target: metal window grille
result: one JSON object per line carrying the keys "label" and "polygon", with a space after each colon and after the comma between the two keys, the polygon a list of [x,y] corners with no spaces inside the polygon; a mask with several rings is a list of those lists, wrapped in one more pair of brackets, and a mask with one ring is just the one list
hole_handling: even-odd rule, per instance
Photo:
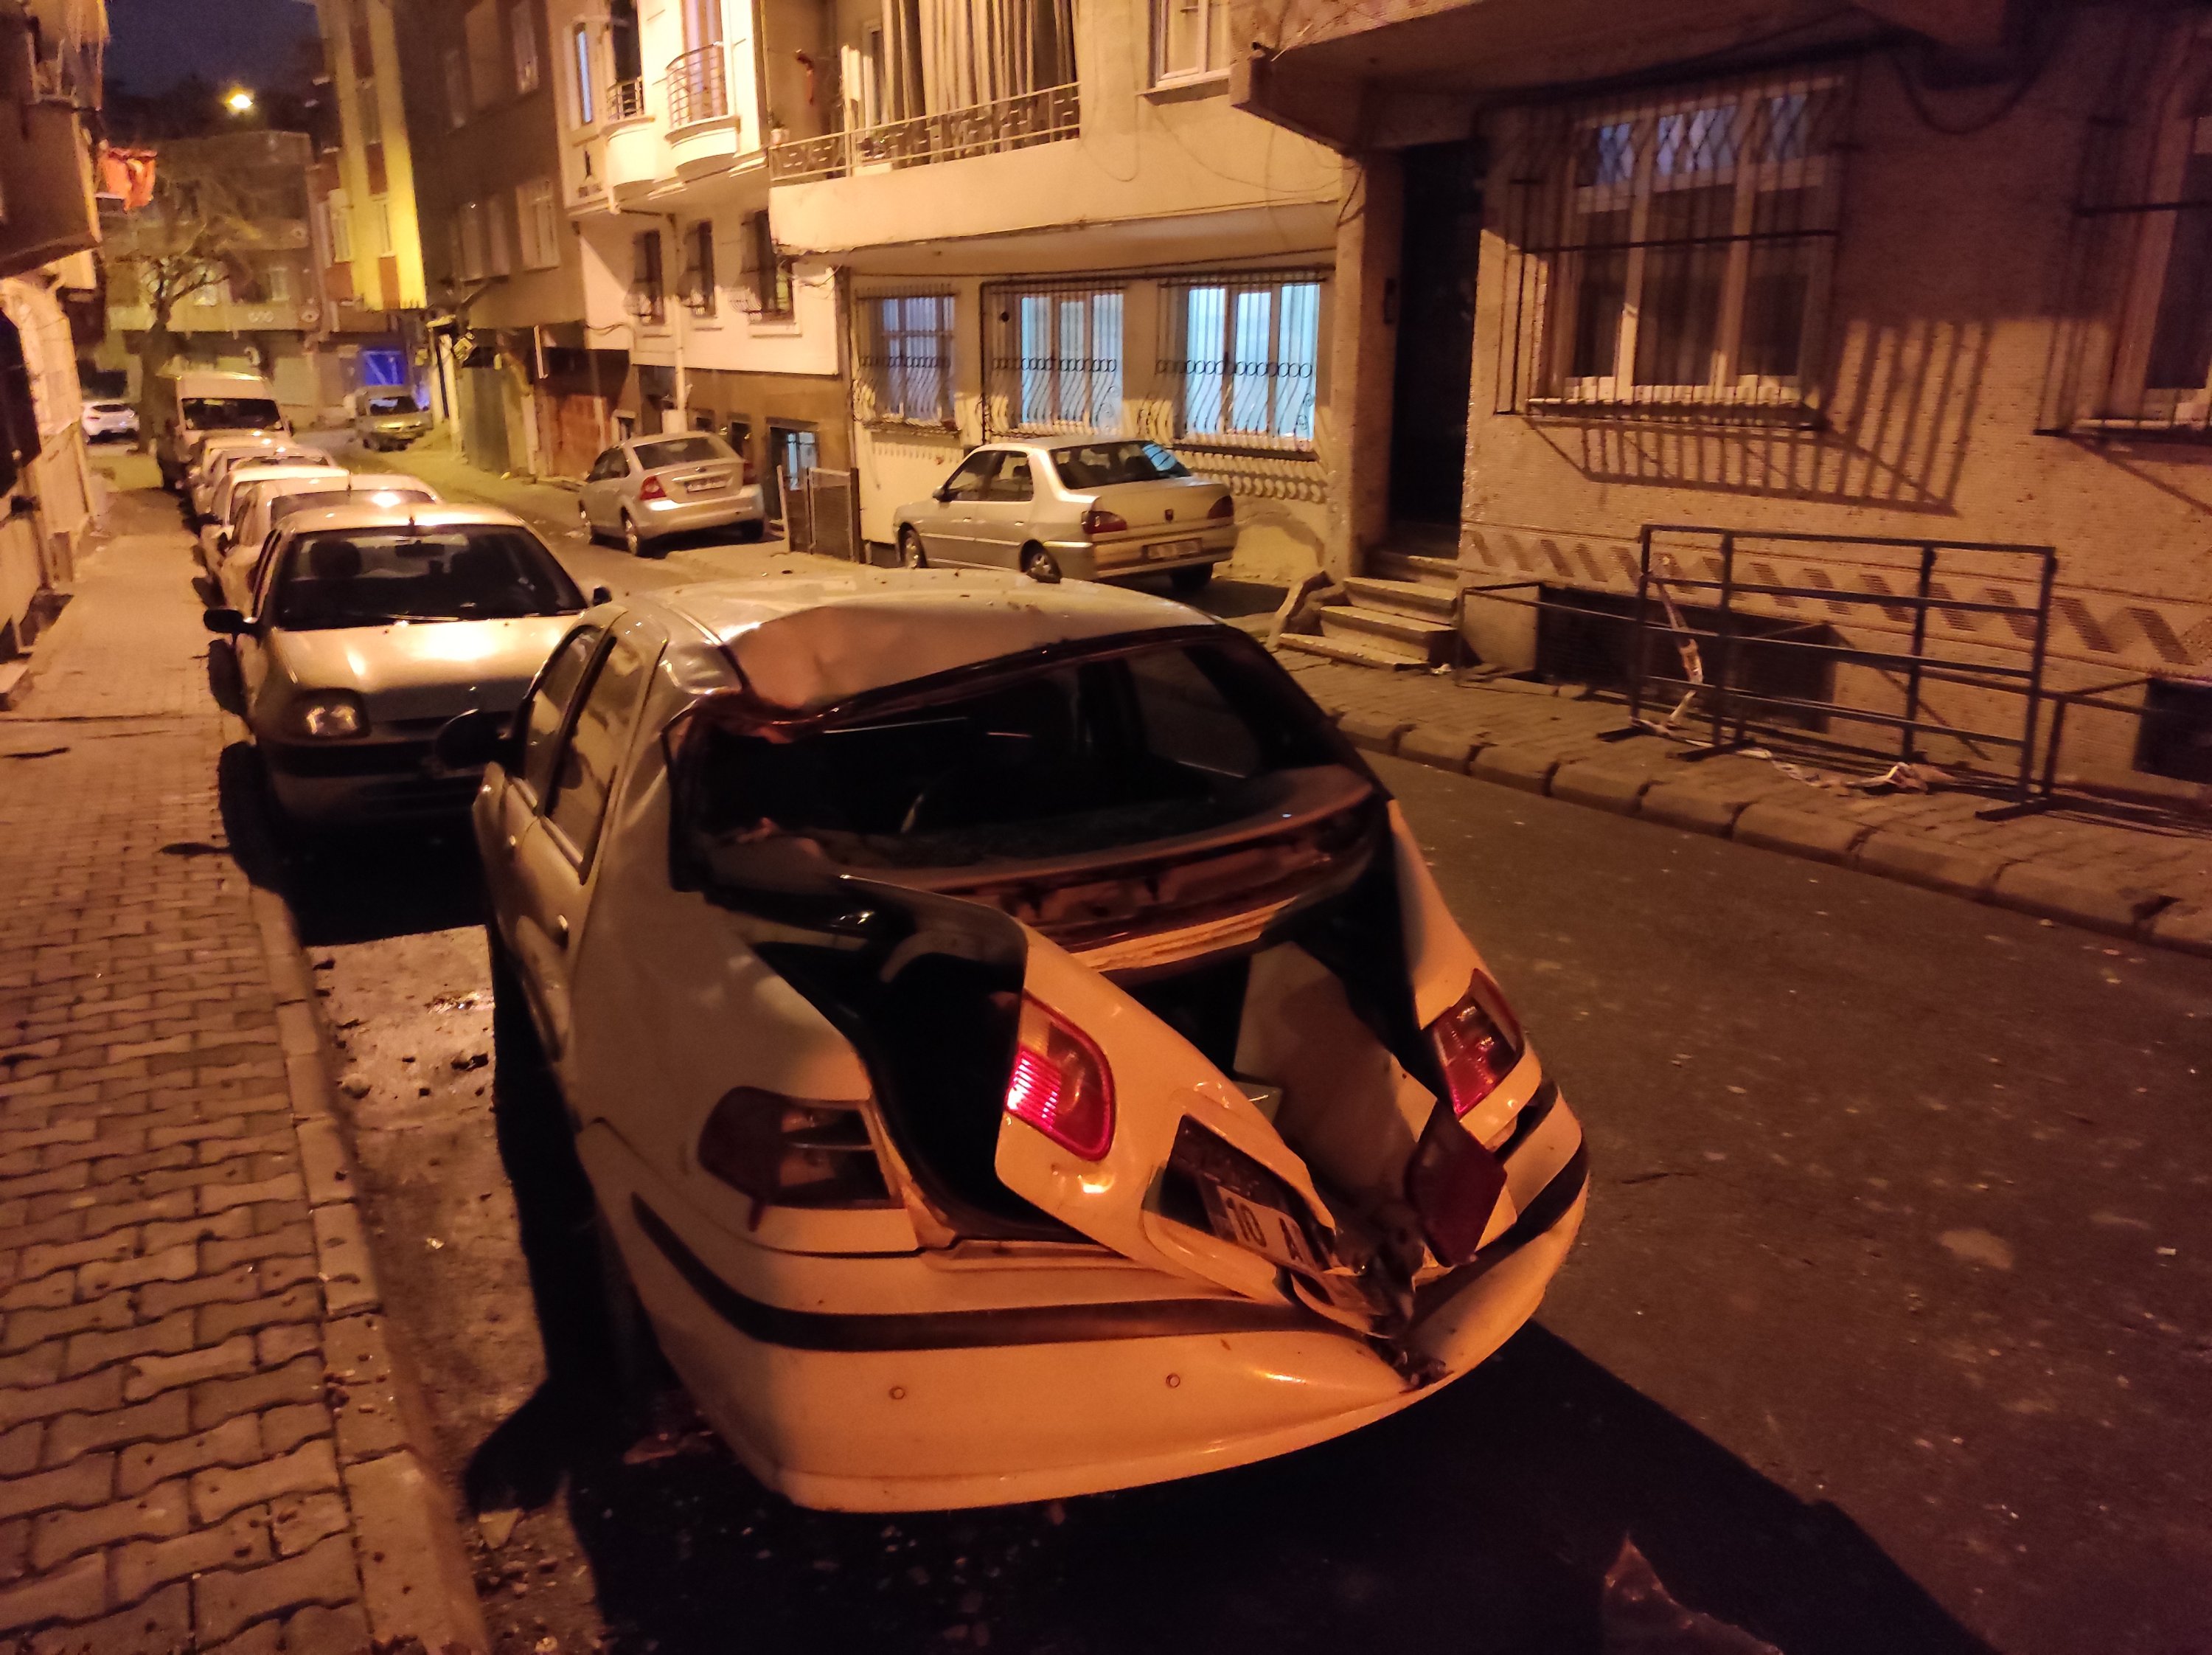
{"label": "metal window grille", "polygon": [[1206,446],[1303,453],[1313,447],[1321,338],[1322,277],[1316,270],[1182,275],[1161,283],[1159,375],[1173,398],[1175,438]]}
{"label": "metal window grille", "polygon": [[1796,74],[1510,111],[1500,120],[1505,187],[1502,228],[1508,248],[1496,412],[1559,413],[1607,411],[1809,419],[1817,404],[1826,300],[1850,114],[1850,76],[1832,67]]}
{"label": "metal window grille", "polygon": [[2212,437],[2212,40],[2194,12],[2184,21],[2154,11],[2135,15],[2106,104],[2091,120],[2078,184],[2059,312],[2038,423],[2043,432]]}
{"label": "metal window grille", "polygon": [[987,434],[1063,431],[1117,433],[1123,425],[1123,289],[1090,280],[986,286],[981,295],[987,345],[984,422]]}
{"label": "metal window grille", "polygon": [[867,423],[902,423],[948,428],[954,426],[953,368],[955,300],[951,293],[908,293],[861,295],[857,301],[859,340],[854,380],[856,417]]}

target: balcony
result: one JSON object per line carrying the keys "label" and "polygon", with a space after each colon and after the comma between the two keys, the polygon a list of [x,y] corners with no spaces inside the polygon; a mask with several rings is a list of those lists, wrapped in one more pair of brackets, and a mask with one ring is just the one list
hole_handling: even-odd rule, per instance
{"label": "balcony", "polygon": [[605,110],[605,182],[617,202],[635,201],[651,191],[661,175],[661,136],[650,119],[646,82],[641,78],[617,81],[608,89]]}
{"label": "balcony", "polygon": [[671,62],[665,79],[669,153],[678,176],[688,179],[728,167],[736,156],[740,123],[731,110],[727,49],[716,44],[687,52]]}
{"label": "balcony", "polygon": [[919,166],[1012,150],[1080,136],[1080,112],[1077,84],[1070,83],[1015,95],[988,103],[851,131],[783,141],[770,150],[771,179],[777,185],[809,183],[876,171]]}

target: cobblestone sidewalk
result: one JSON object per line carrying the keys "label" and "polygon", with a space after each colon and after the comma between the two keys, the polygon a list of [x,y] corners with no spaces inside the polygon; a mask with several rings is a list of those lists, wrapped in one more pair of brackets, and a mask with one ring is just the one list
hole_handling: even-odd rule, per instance
{"label": "cobblestone sidewalk", "polygon": [[2212,823],[2160,812],[2065,809],[1994,822],[1976,815],[1993,801],[1986,794],[1940,788],[1928,793],[1871,793],[1843,787],[1846,773],[1826,769],[1815,782],[1798,778],[1768,759],[1729,753],[1685,764],[1686,744],[1645,733],[1612,742],[1600,738],[1626,725],[1626,709],[1573,689],[1500,679],[1474,685],[1423,672],[1392,673],[1285,652],[1282,662],[1360,746],[1558,798],[1899,879],[2036,915],[2199,953],[2212,954]]}
{"label": "cobblestone sidewalk", "polygon": [[16,1655],[160,1655],[185,1651],[345,1655],[416,1637],[430,1649],[481,1647],[483,1635],[446,1512],[409,1449],[342,1144],[328,1110],[313,1001],[281,899],[253,888],[228,853],[217,781],[223,724],[207,693],[189,543],[161,500],[125,494],[62,620],[45,641],[29,697],[0,722],[0,837],[9,878],[0,911],[0,1650]]}

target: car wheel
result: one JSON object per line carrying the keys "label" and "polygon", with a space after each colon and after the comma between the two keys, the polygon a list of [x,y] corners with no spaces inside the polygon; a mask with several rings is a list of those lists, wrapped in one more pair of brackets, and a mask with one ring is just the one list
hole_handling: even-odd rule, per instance
{"label": "car wheel", "polygon": [[918,533],[910,526],[901,530],[898,545],[902,566],[910,569],[921,569],[928,566],[927,555]]}
{"label": "car wheel", "polygon": [[559,1107],[550,1067],[531,1016],[523,986],[495,923],[486,925],[493,1001],[492,1031],[494,1079],[501,1100],[525,1101],[532,1113],[544,1106]]}
{"label": "car wheel", "polygon": [[588,543],[596,545],[600,542],[600,533],[587,508],[580,502],[578,508],[579,526]]}
{"label": "car wheel", "polygon": [[1048,582],[1057,581],[1062,578],[1061,570],[1054,555],[1043,547],[1033,545],[1025,549],[1021,557],[1021,569],[1033,579]]}
{"label": "car wheel", "polygon": [[1184,593],[1194,593],[1203,590],[1212,581],[1214,572],[1214,565],[1206,564],[1175,569],[1170,573],[1170,582],[1175,591]]}
{"label": "car wheel", "polygon": [[624,543],[629,553],[635,558],[647,556],[648,545],[635,520],[626,509],[622,517],[622,528]]}

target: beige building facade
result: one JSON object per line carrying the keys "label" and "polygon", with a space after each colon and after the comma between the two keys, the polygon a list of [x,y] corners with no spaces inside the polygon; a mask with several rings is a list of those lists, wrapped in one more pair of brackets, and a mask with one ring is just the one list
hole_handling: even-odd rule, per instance
{"label": "beige building facade", "polygon": [[1231,484],[1244,528],[1237,569],[1279,581],[1314,569],[1342,526],[1333,516],[1334,256],[1346,173],[1336,155],[1230,106],[1228,8],[1075,0],[773,0],[767,10],[775,239],[797,257],[836,271],[843,285],[859,520],[864,539],[881,551],[893,539],[895,508],[935,489],[974,442],[1018,434],[1120,434],[1168,442],[1194,470]]}
{"label": "beige building facade", "polygon": [[[1923,543],[2014,543],[2055,548],[2045,677],[2057,689],[2136,677],[2131,712],[2076,716],[2063,759],[2212,780],[2212,36],[2200,5],[1889,6],[1838,15],[1832,8],[1662,4],[1628,15],[1482,0],[1436,15],[1364,14],[1357,29],[1256,16],[1255,39],[1297,43],[1256,53],[1239,70],[1239,97],[1357,158],[1378,212],[1364,226],[1375,268],[1428,326],[1423,296],[1457,284],[1461,327],[1404,338],[1381,305],[1358,319],[1370,423],[1361,434],[1359,549],[1368,570],[1485,586],[1524,581],[1562,607],[1618,617],[1636,592],[1645,525],[1710,526],[1737,535],[1736,581],[1784,591],[1735,597],[1753,624],[1826,638],[1838,654],[1820,694],[1873,710],[1895,710],[1899,675],[1854,666],[1850,650],[1904,648],[1911,614],[1820,595],[1911,593]],[[1942,551],[1935,590],[1986,608],[1936,612],[1928,623],[1960,659],[2018,668],[2034,653],[2039,566],[2033,557]],[[1626,643],[1516,605],[1471,598],[1463,628],[1480,654],[1512,666],[1601,677]],[[1928,691],[1936,721],[1982,729],[2018,715],[2014,698],[1937,685]],[[1711,538],[1681,541],[1680,573],[1717,569]],[[1469,233],[1435,234],[1439,174]],[[1464,441],[1440,453],[1422,437],[1464,417]],[[1455,345],[1462,368],[1437,382],[1434,352]],[[1425,382],[1408,385],[1406,363],[1428,356]],[[1968,741],[1948,756],[2000,761]]]}

